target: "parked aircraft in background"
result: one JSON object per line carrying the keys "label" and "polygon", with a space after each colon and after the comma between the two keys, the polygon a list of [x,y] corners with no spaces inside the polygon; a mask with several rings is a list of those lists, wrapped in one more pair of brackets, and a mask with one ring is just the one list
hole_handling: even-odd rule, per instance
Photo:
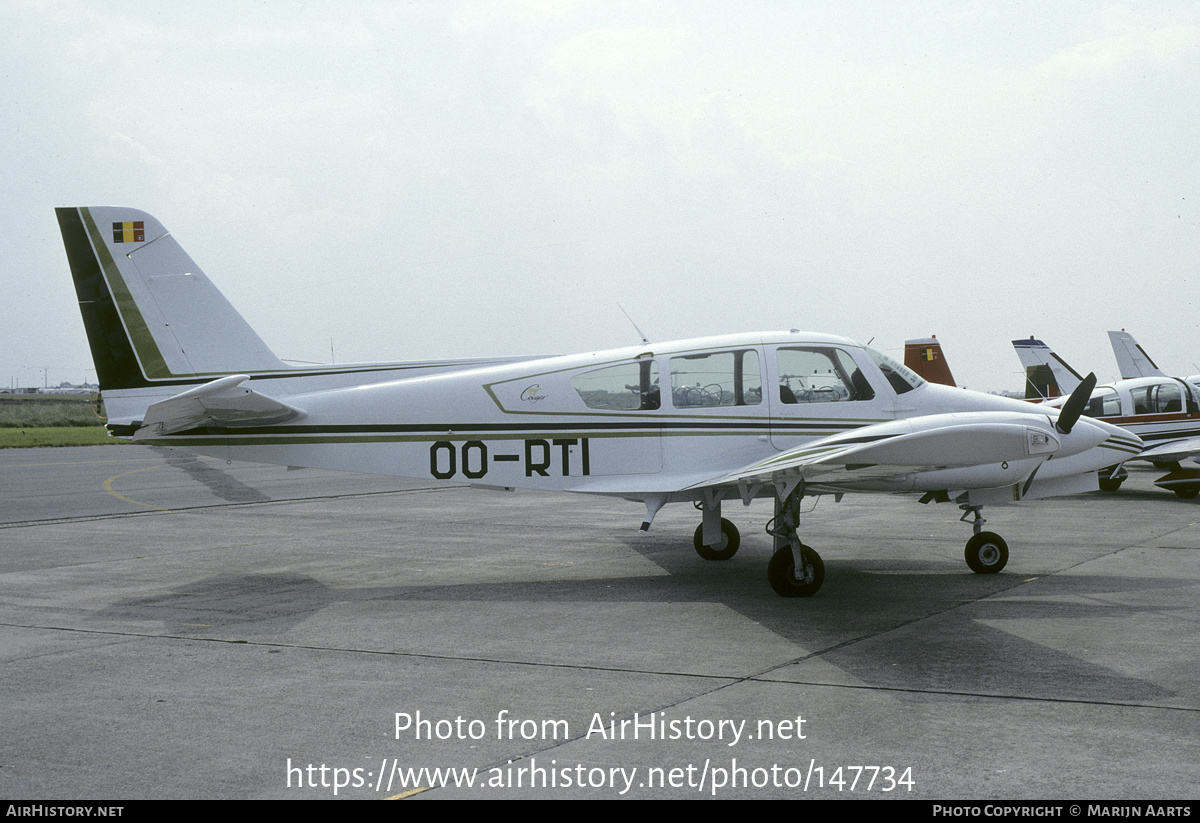
{"label": "parked aircraft in background", "polygon": [[933,335],[927,338],[919,338],[906,341],[905,348],[904,365],[929,382],[950,386],[957,386],[942,352],[940,341]]}
{"label": "parked aircraft in background", "polygon": [[1167,377],[1165,373],[1161,371],[1148,355],[1130,334],[1123,330],[1107,332],[1118,365],[1118,369],[1122,379],[1131,379],[1141,377]]}
{"label": "parked aircraft in background", "polygon": [[[1144,377],[1167,377],[1131,335],[1122,330],[1108,332],[1121,374],[1123,378]],[[1192,374],[1183,379],[1200,389],[1200,374]]]}
{"label": "parked aircraft in background", "polygon": [[1096,489],[1100,470],[1140,452],[1141,441],[1117,427],[1079,416],[1090,389],[1082,389],[1060,410],[928,383],[885,355],[840,337],[795,331],[723,336],[550,358],[294,367],[279,360],[154,217],[125,207],[61,208],[57,213],[113,434],[227,459],[535,489],[612,495],[645,503],[644,532],[665,503],[692,502],[702,513],[692,544],[705,560],[728,560],[740,546],[737,528],[721,516],[724,500],[774,499],[775,515],[766,528],[776,541],[767,572],[771,587],[784,597],[815,594],[824,579],[823,561],[796,533],[803,497],[857,491],[919,494],[922,502],[955,502],[974,523],[964,554],[974,572],[997,573],[1007,561],[1008,547],[999,535],[981,530],[983,505]]}
{"label": "parked aircraft in background", "polygon": [[[1181,467],[1180,462],[1189,459],[1200,463],[1200,389],[1191,378],[1181,380],[1164,376],[1138,346],[1141,357],[1157,375],[1119,381],[1093,389],[1083,415],[1102,419],[1138,434],[1145,444],[1145,451],[1133,459],[1144,459],[1170,472],[1155,482],[1161,487],[1172,490],[1183,499],[1200,496],[1200,470]],[[1032,338],[1013,341],[1014,348],[1026,369],[1027,399],[1059,406],[1064,402],[1055,394],[1058,383],[1075,384],[1082,379],[1074,369],[1040,340]],[[940,342],[931,337],[906,341],[905,363],[927,380],[954,385]],[[1128,475],[1118,464],[1100,473],[1100,488],[1115,492]],[[1125,347],[1136,347],[1136,342],[1125,332],[1108,332],[1116,350],[1118,338]],[[1035,384],[1050,397],[1031,393],[1029,387]]]}
{"label": "parked aircraft in background", "polygon": [[1076,389],[1083,378],[1043,342],[1032,337],[1027,339],[1013,340],[1012,344],[1026,372],[1025,383],[1025,395],[1027,399],[1046,400],[1068,395]]}
{"label": "parked aircraft in background", "polygon": [[[1157,486],[1174,491],[1177,496],[1187,499],[1200,495],[1200,469],[1181,467],[1181,461],[1190,460],[1197,462],[1200,455],[1200,388],[1186,379],[1166,377],[1145,357],[1156,375],[1123,380],[1097,387],[1092,393],[1082,414],[1117,425],[1139,436],[1145,444],[1145,450],[1133,459],[1146,460],[1169,472],[1155,481]],[[1079,374],[1040,340],[1013,340],[1014,347],[1023,364],[1027,366],[1027,385],[1035,379],[1029,376],[1031,357],[1042,362],[1054,373],[1053,381],[1063,385]],[[1115,492],[1127,475],[1121,466],[1101,475],[1101,489]],[[1109,332],[1115,348],[1122,333]],[[1058,401],[1051,399],[1050,404],[1061,405]],[[1131,356],[1128,362],[1138,362]],[[1123,374],[1128,363],[1122,366]]]}

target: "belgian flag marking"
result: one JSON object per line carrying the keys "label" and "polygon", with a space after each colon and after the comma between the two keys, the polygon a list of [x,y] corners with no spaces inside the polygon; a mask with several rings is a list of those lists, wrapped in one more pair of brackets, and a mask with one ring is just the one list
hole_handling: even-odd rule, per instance
{"label": "belgian flag marking", "polygon": [[113,239],[114,243],[145,242],[144,221],[135,221],[133,222],[117,222],[113,223]]}

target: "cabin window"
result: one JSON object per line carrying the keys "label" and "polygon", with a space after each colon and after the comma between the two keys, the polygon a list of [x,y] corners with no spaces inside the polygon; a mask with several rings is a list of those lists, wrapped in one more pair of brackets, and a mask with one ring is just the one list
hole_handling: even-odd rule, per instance
{"label": "cabin window", "polygon": [[670,368],[673,406],[677,408],[718,407],[757,405],[762,402],[762,383],[757,350],[712,352],[671,357]]}
{"label": "cabin window", "polygon": [[1103,388],[1093,394],[1082,413],[1084,416],[1094,417],[1118,416],[1121,412],[1119,396],[1114,388]]}
{"label": "cabin window", "polygon": [[887,355],[870,348],[865,348],[866,352],[878,366],[896,394],[903,394],[924,384],[924,379],[902,364]]}
{"label": "cabin window", "polygon": [[1175,413],[1184,411],[1181,387],[1176,383],[1164,383],[1133,390],[1134,414],[1154,414]]}
{"label": "cabin window", "polygon": [[871,400],[876,394],[849,354],[840,348],[780,348],[776,354],[780,382],[779,391],[780,401],[785,404]]}
{"label": "cabin window", "polygon": [[660,408],[660,392],[658,378],[658,367],[656,361],[647,359],[603,368],[577,375],[572,378],[572,385],[588,408],[613,411],[652,410]]}

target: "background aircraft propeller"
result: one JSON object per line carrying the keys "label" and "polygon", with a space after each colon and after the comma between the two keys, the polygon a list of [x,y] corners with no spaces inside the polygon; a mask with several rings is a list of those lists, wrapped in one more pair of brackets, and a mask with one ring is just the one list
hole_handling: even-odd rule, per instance
{"label": "background aircraft propeller", "polygon": [[1069,434],[1077,421],[1088,402],[1097,382],[1094,372],[1088,374],[1072,393],[1062,408],[1056,426],[1059,431],[1065,434]]}

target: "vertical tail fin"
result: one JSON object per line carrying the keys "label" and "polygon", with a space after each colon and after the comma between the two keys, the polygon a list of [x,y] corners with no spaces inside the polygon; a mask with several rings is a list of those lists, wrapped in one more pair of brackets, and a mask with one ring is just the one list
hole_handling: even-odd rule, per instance
{"label": "vertical tail fin", "polygon": [[1145,351],[1129,333],[1122,331],[1109,331],[1110,342],[1114,352],[1122,379],[1128,379],[1140,377],[1167,377],[1165,373],[1161,371]]}
{"label": "vertical tail fin", "polygon": [[273,353],[155,218],[134,209],[115,207],[69,207],[56,210],[89,342],[102,390],[132,389],[153,385],[190,383],[236,373],[276,372],[289,369]]}
{"label": "vertical tail fin", "polygon": [[942,351],[940,343],[935,335],[928,338],[915,339],[906,341],[905,350],[904,365],[930,382],[951,386],[956,385]]}
{"label": "vertical tail fin", "polygon": [[1031,338],[1011,341],[1015,350],[1026,371],[1026,399],[1046,399],[1068,395],[1076,389],[1083,379],[1073,368],[1057,355],[1042,341]]}

